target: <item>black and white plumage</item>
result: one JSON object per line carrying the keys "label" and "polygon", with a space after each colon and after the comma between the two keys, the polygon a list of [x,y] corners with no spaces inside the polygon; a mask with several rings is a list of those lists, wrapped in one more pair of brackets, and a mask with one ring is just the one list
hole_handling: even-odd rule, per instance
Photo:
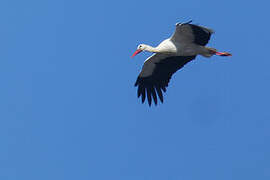
{"label": "black and white plumage", "polygon": [[190,24],[192,22],[190,21],[186,23],[177,23],[176,28],[174,34],[170,38],[163,41],[156,47],[152,47],[144,44],[140,44],[135,52],[132,57],[141,52],[144,51],[154,52],[154,54],[147,59],[144,63],[143,67],[135,83],[135,86],[138,86],[137,94],[142,100],[143,104],[147,96],[149,107],[152,103],[152,98],[156,106],[159,98],[162,103],[163,101],[163,92],[166,92],[166,88],[172,76],[176,71],[180,69],[186,64],[194,59],[197,55],[201,55],[206,57],[210,57],[213,55],[227,56],[231,56],[231,54],[226,52],[218,52],[213,48],[205,47],[209,40],[213,32],[212,30],[198,25]]}

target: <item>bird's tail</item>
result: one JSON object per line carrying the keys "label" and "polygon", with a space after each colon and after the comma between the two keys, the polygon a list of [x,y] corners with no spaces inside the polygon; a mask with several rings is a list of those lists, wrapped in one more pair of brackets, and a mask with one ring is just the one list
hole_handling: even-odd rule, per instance
{"label": "bird's tail", "polygon": [[212,55],[227,56],[232,56],[232,54],[227,52],[219,52],[214,48],[208,47],[204,47],[207,49],[208,53],[204,54],[205,57],[211,57]]}

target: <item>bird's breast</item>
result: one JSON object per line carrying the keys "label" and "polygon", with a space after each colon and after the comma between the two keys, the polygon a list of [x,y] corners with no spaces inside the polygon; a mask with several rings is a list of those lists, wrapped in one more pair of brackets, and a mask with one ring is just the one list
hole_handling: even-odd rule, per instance
{"label": "bird's breast", "polygon": [[158,49],[160,53],[172,54],[176,54],[177,53],[177,49],[175,45],[170,39],[167,39],[165,40],[158,45],[157,49]]}

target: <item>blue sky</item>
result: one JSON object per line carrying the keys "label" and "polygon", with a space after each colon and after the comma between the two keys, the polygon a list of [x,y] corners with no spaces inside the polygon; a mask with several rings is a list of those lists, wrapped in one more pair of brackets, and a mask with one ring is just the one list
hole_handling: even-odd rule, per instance
{"label": "blue sky", "polygon": [[[269,104],[270,100],[269,45],[269,1],[239,1],[229,0],[221,2],[213,1],[140,1],[93,1],[79,0],[75,1],[53,0],[42,1],[30,0],[3,0],[0,4],[0,84],[0,179],[11,180],[85,179],[102,180],[114,179],[121,180],[237,180],[241,179],[250,180],[258,179],[265,180],[270,179],[270,119]],[[234,55],[230,58],[218,57],[207,58],[199,57],[174,75],[166,94],[164,104],[150,108],[136,97],[136,88],[133,86],[144,60],[151,54],[142,53],[132,60],[130,57],[139,43],[143,43],[155,46],[173,33],[175,23],[192,19],[196,23],[216,30],[208,46],[224,51],[229,51]]]}

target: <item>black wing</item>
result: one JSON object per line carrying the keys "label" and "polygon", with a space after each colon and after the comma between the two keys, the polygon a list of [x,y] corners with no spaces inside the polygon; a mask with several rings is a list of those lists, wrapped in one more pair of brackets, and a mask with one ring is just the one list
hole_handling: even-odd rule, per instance
{"label": "black wing", "polygon": [[194,43],[199,44],[197,45],[205,46],[208,42],[210,39],[211,35],[213,32],[213,31],[207,28],[200,26],[192,24],[188,24],[191,28],[193,32],[194,36]]}
{"label": "black wing", "polygon": [[177,22],[175,31],[171,38],[172,40],[177,42],[180,43],[194,43],[199,45],[204,46],[207,44],[210,39],[211,35],[213,32],[212,30],[204,27],[192,24],[184,23],[182,24]]}
{"label": "black wing", "polygon": [[138,99],[141,95],[142,99],[142,103],[144,103],[147,94],[148,103],[150,107],[151,106],[152,100],[152,97],[156,106],[157,104],[157,94],[162,104],[163,102],[163,95],[162,91],[165,92],[171,77],[175,72],[181,68],[187,63],[194,59],[195,59],[196,56],[179,56],[167,57],[163,59],[157,60],[158,59],[154,57],[159,55],[156,54],[152,56],[146,61],[145,62],[142,71],[138,77],[135,86],[139,86],[137,91]]}

